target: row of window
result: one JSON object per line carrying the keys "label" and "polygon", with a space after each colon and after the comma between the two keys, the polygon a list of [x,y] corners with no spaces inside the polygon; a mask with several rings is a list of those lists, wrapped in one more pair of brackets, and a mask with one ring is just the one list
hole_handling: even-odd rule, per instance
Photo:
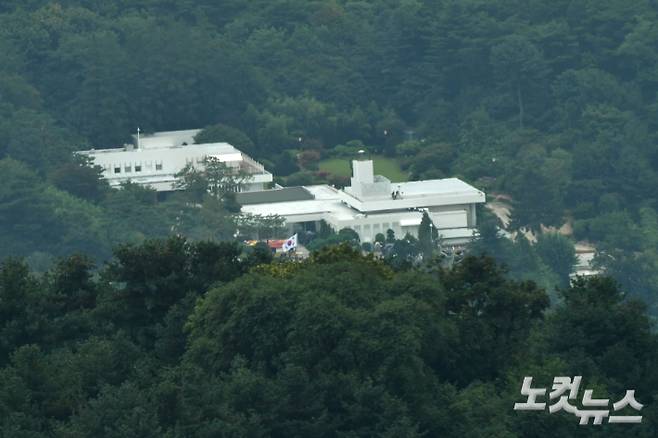
{"label": "row of window", "polygon": [[[129,173],[136,172],[134,173],[139,173],[145,170],[153,170],[154,166],[153,162],[149,162],[142,165],[142,163],[138,164],[134,164],[115,165],[112,169],[114,174]],[[163,165],[162,162],[155,162],[155,170],[159,171],[163,169]]]}
{"label": "row of window", "polygon": [[[127,164],[119,165],[114,165],[111,169],[114,174],[129,173],[139,173],[143,171],[149,171],[153,170],[154,164],[151,162],[147,162],[142,165],[142,163]],[[201,164],[205,161],[206,157],[205,155],[194,158],[185,158],[186,164]],[[159,171],[163,169],[163,165],[161,161],[155,163],[155,170]],[[110,168],[106,167],[106,170],[110,171]]]}

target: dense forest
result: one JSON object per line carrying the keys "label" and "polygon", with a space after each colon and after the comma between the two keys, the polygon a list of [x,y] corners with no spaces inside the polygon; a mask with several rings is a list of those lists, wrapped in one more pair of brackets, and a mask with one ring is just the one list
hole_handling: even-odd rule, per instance
{"label": "dense forest", "polygon": [[[553,376],[583,374],[585,381],[613,398],[634,387],[646,405],[658,390],[654,364],[658,353],[652,320],[658,315],[658,20],[658,3],[653,0],[249,0],[4,0],[0,2],[0,374],[0,424],[4,437],[69,436],[487,436],[508,437],[587,434],[654,436],[655,407],[644,408],[644,425],[580,430],[572,416],[512,412],[523,376],[533,371],[540,385],[549,386]],[[382,236],[394,246],[394,256],[377,262],[348,248],[363,248],[348,231],[325,230],[305,245],[318,252],[303,264],[273,263],[264,248],[246,249],[234,242],[236,233],[276,236],[281,223],[243,218],[229,193],[213,198],[197,181],[164,200],[151,190],[131,183],[113,191],[75,150],[122,146],[139,127],[145,132],[205,127],[197,141],[228,141],[265,164],[281,184],[346,183],[345,177],[323,171],[318,164],[325,159],[348,160],[360,148],[394,161],[411,180],[458,176],[493,196],[502,195],[512,205],[510,230],[531,230],[538,241],[501,237],[499,221],[486,208],[478,212],[480,237],[452,269],[420,238]],[[611,277],[570,283],[574,240],[596,244],[596,265]],[[572,232],[566,237],[545,230],[564,226]],[[410,262],[425,254],[423,265]]]}
{"label": "dense forest", "polygon": [[[193,243],[177,237],[118,248],[113,261],[98,272],[88,258],[77,256],[63,259],[45,275],[36,277],[22,261],[6,260],[0,268],[0,436],[13,438],[60,437],[480,437],[655,436],[657,415],[653,399],[658,392],[658,339],[640,302],[628,301],[610,278],[581,279],[562,291],[563,301],[550,309],[547,293],[533,283],[513,281],[491,258],[469,256],[449,271],[431,262],[420,268],[393,269],[380,260],[359,253],[346,244],[323,249],[304,262],[274,263],[268,251],[257,250],[243,258],[236,243]],[[513,411],[513,403],[525,400],[519,393],[524,375],[534,376],[534,386],[549,388],[554,376],[583,375],[583,386],[594,390],[595,397],[619,401],[627,389],[636,389],[643,424],[580,426],[575,414]]]}
{"label": "dense forest", "polygon": [[[658,183],[658,6],[651,0],[463,1],[336,1],[282,0],[254,1],[152,0],[103,2],[87,0],[5,0],[0,6],[0,171],[5,182],[0,189],[0,254],[27,256],[31,266],[44,271],[58,257],[81,251],[100,261],[109,259],[114,244],[170,235],[186,201],[158,203],[153,193],[135,186],[121,192],[108,192],[96,173],[72,157],[71,150],[121,146],[139,126],[146,132],[212,126],[219,138],[231,140],[291,185],[327,181],[341,185],[341,179],[317,171],[317,160],[324,156],[345,156],[361,147],[396,159],[413,179],[459,176],[490,193],[504,193],[513,199],[512,227],[536,230],[569,222],[575,240],[590,240],[600,249],[597,262],[631,292],[653,303],[658,292],[658,218],[654,189]],[[177,230],[192,238],[222,240],[233,235],[234,222],[217,207],[214,219],[187,214]],[[527,244],[508,248],[502,261],[527,258]],[[557,284],[544,269],[523,268],[543,284]]]}

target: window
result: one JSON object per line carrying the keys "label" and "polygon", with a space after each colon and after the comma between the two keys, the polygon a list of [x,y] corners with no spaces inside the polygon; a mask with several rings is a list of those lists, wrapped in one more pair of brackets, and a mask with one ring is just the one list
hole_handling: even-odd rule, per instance
{"label": "window", "polygon": [[141,172],[142,170],[142,166],[140,165],[135,165],[135,172]]}
{"label": "window", "polygon": [[124,169],[126,173],[130,173],[132,170],[132,169],[131,165],[126,165],[125,164]]}
{"label": "window", "polygon": [[115,167],[114,169],[114,173],[117,174],[121,173],[121,168],[119,167]]}
{"label": "window", "polygon": [[162,167],[162,163],[156,163],[155,165],[155,169],[158,170],[162,170],[163,166]]}

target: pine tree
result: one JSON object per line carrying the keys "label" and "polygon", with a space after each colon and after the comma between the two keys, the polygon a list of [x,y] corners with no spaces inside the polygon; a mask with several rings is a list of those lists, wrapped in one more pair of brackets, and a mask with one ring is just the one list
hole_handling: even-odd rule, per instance
{"label": "pine tree", "polygon": [[434,225],[427,212],[425,211],[422,217],[418,232],[418,238],[420,249],[422,253],[425,260],[431,258],[433,251],[435,247],[435,240],[436,228]]}

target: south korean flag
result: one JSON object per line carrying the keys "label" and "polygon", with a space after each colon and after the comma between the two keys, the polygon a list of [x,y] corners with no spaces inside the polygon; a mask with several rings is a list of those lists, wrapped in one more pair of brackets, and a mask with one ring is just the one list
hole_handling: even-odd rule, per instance
{"label": "south korean flag", "polygon": [[297,234],[294,234],[294,235],[287,239],[282,246],[282,250],[287,252],[297,247]]}

